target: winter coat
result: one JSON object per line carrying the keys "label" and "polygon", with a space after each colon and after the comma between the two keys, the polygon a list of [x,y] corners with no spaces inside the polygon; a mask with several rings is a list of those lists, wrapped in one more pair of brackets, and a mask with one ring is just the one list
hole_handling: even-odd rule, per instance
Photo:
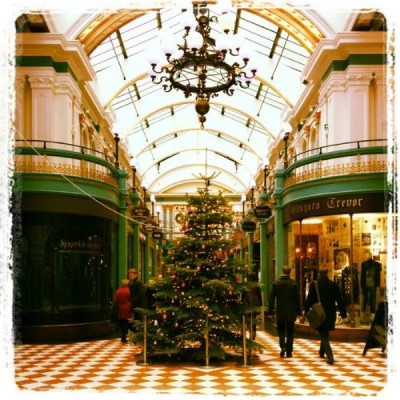
{"label": "winter coat", "polygon": [[120,288],[116,290],[114,297],[114,303],[116,304],[117,308],[117,316],[118,320],[127,319],[129,319],[133,317],[132,311],[131,308],[131,296],[130,291],[128,286],[125,286]]}
{"label": "winter coat", "polygon": [[146,290],[144,285],[140,280],[136,279],[132,281],[131,281],[129,285],[129,287],[131,298],[131,309],[133,310],[136,308],[147,308],[147,305]]}
{"label": "winter coat", "polygon": [[268,309],[268,314],[272,315],[275,308],[276,317],[277,321],[286,322],[294,322],[297,316],[301,315],[300,298],[297,282],[289,277],[288,275],[282,275],[279,279],[273,282],[270,295]]}
{"label": "winter coat", "polygon": [[[326,276],[321,276],[317,281],[319,296],[326,315],[326,320],[319,326],[317,330],[335,330],[336,314],[336,304],[342,319],[347,317],[346,309],[340,293],[340,290],[338,285]],[[316,293],[315,283],[312,283],[305,304],[305,314],[311,308],[312,304],[318,302],[317,291]]]}
{"label": "winter coat", "polygon": [[245,303],[252,307],[261,307],[262,305],[262,294],[260,284],[256,282],[248,282],[247,281],[246,286],[248,290],[245,295]]}

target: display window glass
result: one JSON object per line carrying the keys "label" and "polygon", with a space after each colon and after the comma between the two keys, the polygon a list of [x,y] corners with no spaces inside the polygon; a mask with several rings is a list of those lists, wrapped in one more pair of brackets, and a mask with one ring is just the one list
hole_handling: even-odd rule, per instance
{"label": "display window glass", "polygon": [[112,249],[110,245],[115,234],[115,225],[110,221],[102,218],[67,214],[35,213],[23,213],[21,256],[16,261],[17,271],[14,278],[15,299],[14,306],[14,313],[22,325],[47,325],[91,322],[108,319],[112,302],[112,278],[111,265]]}
{"label": "display window glass", "polygon": [[302,294],[302,302],[306,298],[311,282],[318,277],[318,268],[326,267],[330,270],[329,275],[339,286],[353,326],[371,325],[378,303],[386,300],[386,273],[387,269],[388,217],[387,213],[368,213],[370,214],[342,215],[333,215],[310,218],[292,222],[288,226],[288,263],[296,270],[296,278]]}

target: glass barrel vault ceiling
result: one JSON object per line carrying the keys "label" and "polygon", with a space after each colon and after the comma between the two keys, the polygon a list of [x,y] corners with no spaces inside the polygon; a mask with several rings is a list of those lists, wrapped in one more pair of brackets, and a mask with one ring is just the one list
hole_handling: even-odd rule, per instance
{"label": "glass barrel vault ceiling", "polygon": [[[182,32],[179,25],[181,10],[172,7],[155,11],[146,12],[117,29],[90,52],[90,59],[97,76],[93,86],[103,104],[115,114],[120,137],[137,163],[137,170],[143,184],[151,193],[195,193],[198,186],[204,186],[200,176],[215,174],[211,186],[227,193],[242,193],[249,188],[270,149],[282,132],[282,121],[286,111],[293,107],[304,88],[300,75],[310,55],[310,51],[289,33],[251,9],[234,9],[235,30],[245,38],[245,43],[255,49],[259,59],[257,76],[248,89],[236,88],[233,97],[222,93],[210,100],[210,110],[207,116],[202,130],[194,106],[195,96],[187,98],[179,91],[164,92],[161,85],[154,84],[148,76],[145,54],[158,46],[160,28],[168,27],[174,32],[177,42],[181,42]],[[218,24],[213,24],[213,29],[221,34]]]}

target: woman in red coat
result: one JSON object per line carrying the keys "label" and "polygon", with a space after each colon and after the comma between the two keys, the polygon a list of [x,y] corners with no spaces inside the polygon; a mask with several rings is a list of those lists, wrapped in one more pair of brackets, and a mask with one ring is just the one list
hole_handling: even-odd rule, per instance
{"label": "woman in red coat", "polygon": [[129,279],[122,279],[121,284],[121,288],[117,289],[114,295],[114,302],[117,308],[117,318],[120,326],[120,330],[121,342],[126,343],[127,341],[127,336],[129,328],[129,324],[128,320],[132,318],[133,316],[131,308],[131,296],[129,286]]}

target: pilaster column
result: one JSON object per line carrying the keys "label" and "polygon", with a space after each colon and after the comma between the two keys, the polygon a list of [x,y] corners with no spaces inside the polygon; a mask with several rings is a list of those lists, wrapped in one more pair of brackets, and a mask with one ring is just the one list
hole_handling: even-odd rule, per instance
{"label": "pilaster column", "polygon": [[244,238],[241,238],[240,241],[240,261],[243,262],[245,261],[245,247]]}
{"label": "pilaster column", "polygon": [[280,276],[283,267],[285,263],[286,239],[286,234],[285,230],[283,226],[283,203],[282,194],[284,186],[285,178],[285,170],[277,170],[275,176],[275,186],[274,197],[276,201],[275,210],[275,248],[276,262],[275,269],[276,267],[275,276]]}
{"label": "pilaster column", "polygon": [[173,232],[174,226],[174,222],[173,207],[170,207],[168,210],[168,217],[169,233],[169,240],[173,240],[174,238]]}
{"label": "pilaster column", "polygon": [[143,273],[142,280],[145,285],[148,281],[150,271],[149,270],[149,259],[150,247],[149,240],[150,242],[150,237],[149,232],[146,231],[145,234],[145,239],[144,258]]}
{"label": "pilaster column", "polygon": [[253,272],[253,252],[254,232],[249,232],[247,233],[248,239],[248,262],[249,272]]}
{"label": "pilaster column", "polygon": [[364,72],[364,70],[360,70],[360,67],[364,68],[364,66],[353,66],[348,68],[347,74],[348,84],[347,94],[348,98],[348,116],[347,120],[349,125],[350,140],[369,140],[369,130],[370,109],[370,82],[372,76]]}
{"label": "pilaster column", "polygon": [[57,74],[54,85],[55,98],[54,111],[55,115],[54,116],[55,130],[53,136],[53,140],[81,145],[80,129],[79,124],[79,106],[81,95],[76,83],[69,74]]}
{"label": "pilaster column", "polygon": [[260,266],[261,276],[260,280],[262,284],[261,288],[263,295],[264,302],[267,298],[267,287],[269,287],[271,283],[268,278],[268,264],[267,249],[268,251],[267,244],[267,222],[268,221],[264,220],[260,222]]}
{"label": "pilaster column", "polygon": [[126,189],[127,185],[127,172],[124,170],[117,170],[117,174],[118,186],[120,194],[119,201],[119,212],[118,235],[118,248],[117,255],[118,253],[117,268],[117,276],[118,274],[117,282],[120,282],[120,280],[127,277],[127,217],[126,219],[127,211],[127,196],[128,194]]}
{"label": "pilaster column", "polygon": [[152,258],[152,268],[151,272],[150,277],[153,278],[156,276],[157,272],[157,253],[158,241],[157,239],[153,239]]}
{"label": "pilaster column", "polygon": [[55,124],[54,89],[55,73],[53,69],[47,70],[42,69],[39,71],[35,71],[36,75],[30,74],[28,80],[31,87],[32,99],[32,139],[45,140],[52,140],[53,138]]}
{"label": "pilaster column", "polygon": [[15,81],[15,119],[16,139],[20,139],[24,138],[29,139],[31,138],[31,123],[27,124],[27,121],[31,122],[31,108],[27,109],[26,104],[31,102],[31,97],[26,75],[18,73],[18,69],[17,69]]}
{"label": "pilaster column", "polygon": [[[132,259],[133,265],[128,267],[132,268],[136,268],[139,272],[140,261],[139,258],[139,254],[140,232],[140,224],[138,221],[134,220],[132,222],[132,228],[133,232],[132,239]],[[138,207],[139,206],[140,198],[137,192],[133,192],[131,196],[134,206],[134,207]]]}

